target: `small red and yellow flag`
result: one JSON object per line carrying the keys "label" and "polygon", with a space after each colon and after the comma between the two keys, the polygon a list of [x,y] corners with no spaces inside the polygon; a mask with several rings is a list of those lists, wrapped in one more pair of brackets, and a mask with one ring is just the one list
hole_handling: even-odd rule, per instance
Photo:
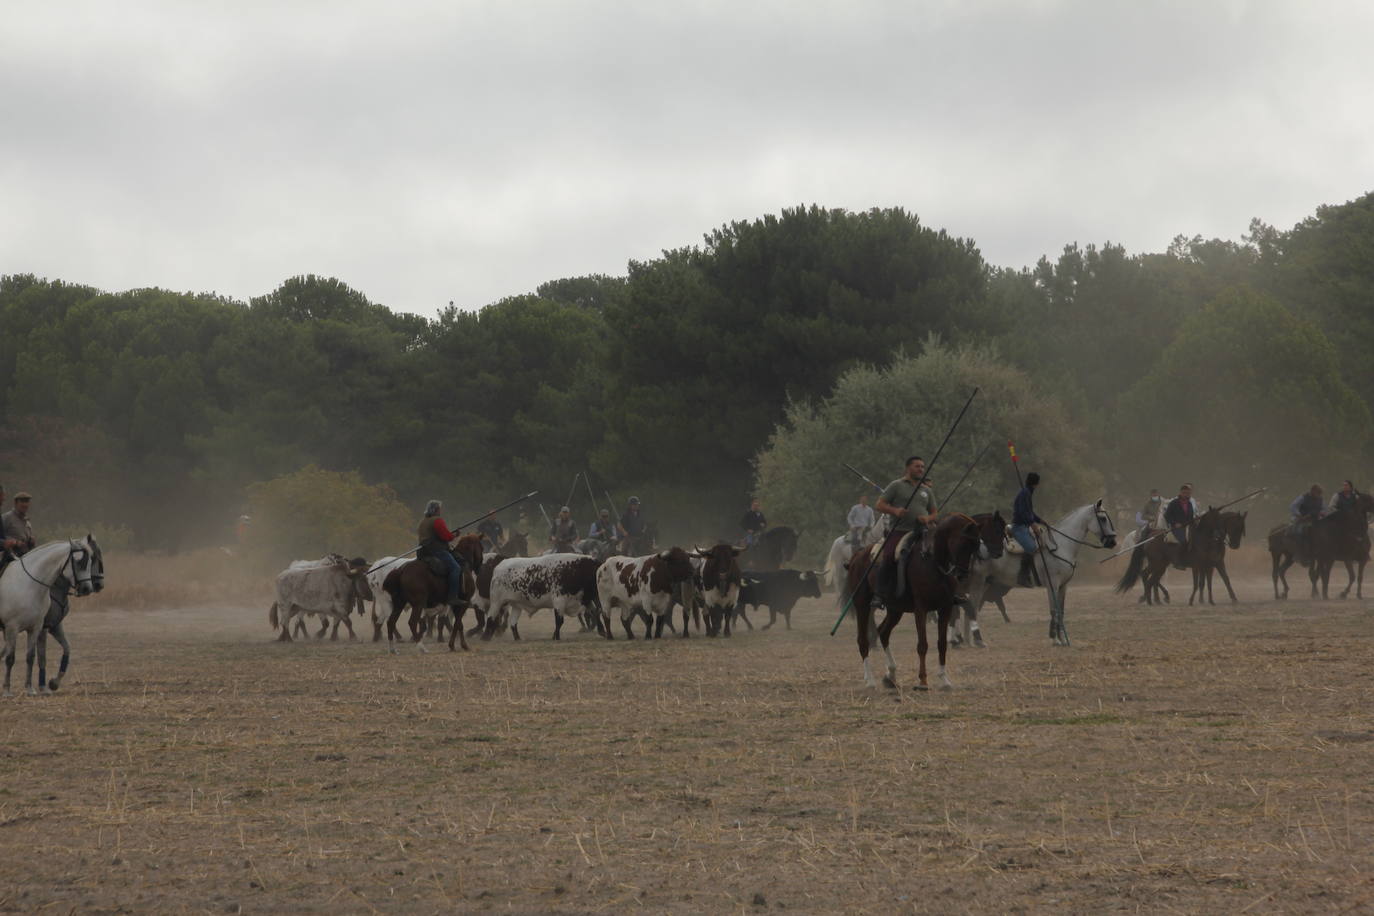
{"label": "small red and yellow flag", "polygon": [[1015,449],[1014,443],[1010,440],[1008,440],[1007,444],[1011,458],[1014,463],[1018,463],[1018,456]]}

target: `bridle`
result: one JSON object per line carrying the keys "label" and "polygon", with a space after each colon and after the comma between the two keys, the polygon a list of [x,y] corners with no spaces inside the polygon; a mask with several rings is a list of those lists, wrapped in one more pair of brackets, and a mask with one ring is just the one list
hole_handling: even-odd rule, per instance
{"label": "bridle", "polygon": [[[1105,510],[1099,505],[1094,505],[1094,514],[1097,525],[1097,534],[1099,543],[1094,543],[1071,536],[1052,525],[1046,525],[1050,530],[1074,543],[1094,549],[1109,549],[1105,542],[1108,536],[1107,531],[1110,526],[1112,532],[1111,536],[1115,539],[1115,531]],[[1077,563],[1062,556],[1050,546],[1048,553],[1067,565],[1072,569],[1076,569]]]}
{"label": "bridle", "polygon": [[64,572],[71,565],[73,582],[67,585],[64,594],[71,595],[76,593],[75,587],[83,581],[78,570],[78,557],[86,565],[87,573],[85,581],[89,583],[93,591],[98,591],[97,582],[103,587],[103,568],[98,574],[93,568],[93,558],[90,548],[74,540],[68,542],[69,547],[67,558],[58,569],[57,574],[52,583],[45,583],[33,575],[28,569],[23,556],[17,557],[18,565],[29,579],[49,591],[56,589],[58,582],[65,579]]}

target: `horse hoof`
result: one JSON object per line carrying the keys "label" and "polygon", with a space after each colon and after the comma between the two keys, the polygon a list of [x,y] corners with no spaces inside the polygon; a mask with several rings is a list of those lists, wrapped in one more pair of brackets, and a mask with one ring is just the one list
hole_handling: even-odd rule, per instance
{"label": "horse hoof", "polygon": [[883,685],[890,689],[897,689],[898,686],[895,679],[890,676],[884,676],[882,680]]}
{"label": "horse hoof", "polygon": [[59,683],[57,679],[55,679],[50,681],[48,687],[50,692],[54,693],[58,691],[59,687]]}
{"label": "horse hoof", "polygon": [[926,684],[919,684],[912,687],[912,692],[923,692],[929,690],[929,686]]}

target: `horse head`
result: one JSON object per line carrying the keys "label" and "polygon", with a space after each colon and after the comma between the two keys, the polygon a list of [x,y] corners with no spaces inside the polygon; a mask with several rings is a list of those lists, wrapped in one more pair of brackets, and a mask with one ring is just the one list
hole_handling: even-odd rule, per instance
{"label": "horse head", "polygon": [[998,558],[1003,556],[1006,532],[1006,522],[1000,514],[1000,510],[995,510],[991,513],[984,513],[972,516],[973,520],[978,523],[980,537],[986,550],[988,558]]}
{"label": "horse head", "polygon": [[466,569],[475,571],[480,569],[483,561],[482,538],[481,534],[471,533],[462,535],[457,539],[452,549],[453,554],[463,564]]}
{"label": "horse head", "polygon": [[934,552],[937,565],[941,570],[950,570],[960,579],[966,578],[974,558],[985,556],[988,552],[980,532],[980,524],[970,517],[962,514],[951,514],[937,524],[934,540]]}
{"label": "horse head", "polygon": [[1102,507],[1103,500],[1099,499],[1094,506],[1094,514],[1098,529],[1098,535],[1103,547],[1107,549],[1116,548],[1116,532],[1110,516]]}
{"label": "horse head", "polygon": [[100,549],[90,533],[83,539],[69,541],[69,560],[72,570],[73,586],[78,596],[87,596],[103,588],[103,560]]}
{"label": "horse head", "polygon": [[1229,547],[1234,550],[1240,547],[1242,537],[1246,532],[1246,517],[1248,512],[1230,512],[1222,514],[1222,522],[1225,534]]}

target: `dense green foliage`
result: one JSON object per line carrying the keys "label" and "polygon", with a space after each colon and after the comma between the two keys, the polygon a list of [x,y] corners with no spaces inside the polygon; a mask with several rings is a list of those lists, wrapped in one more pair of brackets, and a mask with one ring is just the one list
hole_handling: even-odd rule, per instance
{"label": "dense green foliage", "polygon": [[[842,466],[847,463],[884,485],[900,474],[903,460],[915,449],[930,463],[944,433],[975,388],[980,390],[931,474],[937,502],[951,496],[944,509],[972,514],[1005,508],[1018,486],[1005,442],[1014,441],[1025,463],[1046,469],[1038,509],[1049,518],[1102,496],[1102,481],[1081,446],[1085,436],[1054,399],[1043,396],[1025,373],[1005,363],[989,351],[971,347],[953,348],[931,339],[918,357],[900,357],[883,371],[861,366],[842,375],[832,394],[818,404],[794,403],[758,460],[758,493],[775,514],[801,529],[804,554],[821,557],[836,534],[836,519],[842,520],[861,492],[869,492],[871,506],[877,495]],[[967,478],[956,494],[953,489],[970,465]]]}
{"label": "dense green foliage", "polygon": [[[51,530],[79,522],[121,532],[146,549],[228,542],[253,486],[315,465],[390,485],[412,511],[435,495],[461,520],[526,489],[539,488],[546,507],[562,503],[575,472],[590,471],[598,502],[637,493],[671,538],[730,536],[758,471],[772,521],[839,528],[837,509],[858,491],[832,472],[783,480],[778,453],[857,389],[867,392],[869,420],[849,427],[856,458],[876,477],[891,478],[909,451],[933,451],[962,388],[986,375],[993,390],[970,421],[980,436],[1016,435],[1025,453],[1086,488],[1096,472],[1121,506],[1185,473],[1209,494],[1268,484],[1281,491],[1312,476],[1362,476],[1355,462],[1369,445],[1374,379],[1374,199],[1374,195],[1319,211],[1287,233],[1255,222],[1244,243],[1180,238],[1163,253],[1131,255],[1116,245],[1073,247],[1025,272],[991,268],[970,240],[952,238],[899,209],[855,213],[810,207],[720,227],[696,246],[630,265],[626,275],[560,278],[472,313],[448,309],[431,320],[389,310],[335,279],[301,276],[250,302],[147,288],[116,294],[21,274],[0,278],[0,481],[36,492],[35,518]],[[924,385],[905,407],[883,407],[899,377],[937,363],[949,367],[941,386]],[[951,485],[974,440],[969,439],[938,476]],[[987,478],[976,492],[986,500],[1009,485]],[[573,506],[584,525],[592,513],[583,490]],[[922,349],[932,333],[945,344]]]}

